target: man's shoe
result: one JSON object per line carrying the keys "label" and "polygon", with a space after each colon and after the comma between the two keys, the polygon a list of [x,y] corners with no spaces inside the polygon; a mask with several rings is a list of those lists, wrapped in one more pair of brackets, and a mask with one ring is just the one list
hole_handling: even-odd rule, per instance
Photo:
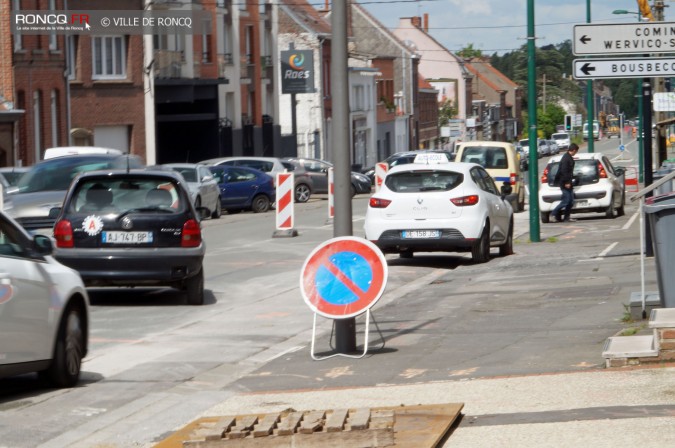
{"label": "man's shoe", "polygon": [[562,221],[564,222],[576,222],[577,220],[578,219],[571,218],[567,218]]}
{"label": "man's shoe", "polygon": [[553,214],[551,214],[552,219],[556,222],[562,222],[561,218],[557,215]]}

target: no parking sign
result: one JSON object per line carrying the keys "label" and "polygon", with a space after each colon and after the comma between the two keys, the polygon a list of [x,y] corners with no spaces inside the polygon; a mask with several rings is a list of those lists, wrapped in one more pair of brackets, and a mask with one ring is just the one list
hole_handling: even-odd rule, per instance
{"label": "no parking sign", "polygon": [[388,269],[385,257],[377,246],[365,239],[347,236],[334,238],[319,245],[307,258],[302,269],[300,279],[300,288],[304,300],[314,312],[328,318],[343,319],[356,316],[366,311],[376,303],[384,291],[388,274]]}

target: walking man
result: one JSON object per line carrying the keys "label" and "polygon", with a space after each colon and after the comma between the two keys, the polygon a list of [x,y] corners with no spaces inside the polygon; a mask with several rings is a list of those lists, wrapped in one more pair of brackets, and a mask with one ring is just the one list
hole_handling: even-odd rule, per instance
{"label": "walking man", "polygon": [[[570,215],[573,205],[574,200],[573,185],[573,175],[575,163],[574,158],[579,148],[577,144],[572,143],[569,147],[567,152],[562,156],[556,176],[555,181],[559,183],[562,194],[562,198],[560,202],[550,214],[557,222],[565,221],[566,222],[570,221]],[[561,210],[564,214],[561,218]]]}

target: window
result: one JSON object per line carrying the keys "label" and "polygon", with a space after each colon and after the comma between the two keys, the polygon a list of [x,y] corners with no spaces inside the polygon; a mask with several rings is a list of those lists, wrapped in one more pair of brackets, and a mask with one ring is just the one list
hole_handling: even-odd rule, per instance
{"label": "window", "polygon": [[34,139],[34,151],[35,156],[34,160],[37,161],[41,159],[41,153],[42,141],[41,136],[42,132],[41,125],[42,121],[41,114],[41,92],[37,90],[33,92],[33,117]]}
{"label": "window", "polygon": [[68,77],[69,80],[73,80],[76,79],[76,70],[77,52],[77,48],[78,40],[76,35],[66,36],[66,57]]}
{"label": "window", "polygon": [[[51,32],[49,35],[49,42],[48,47],[50,51],[56,51],[58,46],[57,37],[56,32]],[[56,1],[54,0],[49,0],[49,6],[48,6],[50,11],[54,11],[57,9],[56,6]]]}
{"label": "window", "polygon": [[122,79],[126,78],[126,59],[125,36],[98,36],[93,38],[92,52],[93,64],[93,70],[92,79]]}
{"label": "window", "polygon": [[[20,51],[23,49],[22,42],[22,37],[21,33],[15,33],[14,36],[14,51]],[[16,11],[21,11],[20,0],[13,0],[12,10]]]}
{"label": "window", "polygon": [[59,106],[58,97],[58,91],[54,89],[51,92],[51,100],[50,104],[51,108],[51,146],[55,147],[59,146],[58,141],[58,128],[59,130],[58,121],[59,116],[58,113],[58,104]]}
{"label": "window", "polygon": [[[202,35],[202,63],[208,63],[212,62],[212,55],[211,34],[204,32]],[[206,30],[210,29],[210,20],[205,20],[203,25],[203,29]]]}

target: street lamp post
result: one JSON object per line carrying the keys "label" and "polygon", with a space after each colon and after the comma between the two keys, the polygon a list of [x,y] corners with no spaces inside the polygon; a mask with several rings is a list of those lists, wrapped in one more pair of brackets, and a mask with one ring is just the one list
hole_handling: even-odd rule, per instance
{"label": "street lamp post", "polygon": [[[638,109],[638,113],[639,125],[637,130],[638,152],[638,182],[644,182],[644,161],[643,134],[644,116],[642,94],[642,86],[644,79],[638,79],[636,89],[637,89]],[[642,13],[625,10],[615,10],[611,13],[616,15],[627,14],[637,14],[638,22],[642,22]]]}

